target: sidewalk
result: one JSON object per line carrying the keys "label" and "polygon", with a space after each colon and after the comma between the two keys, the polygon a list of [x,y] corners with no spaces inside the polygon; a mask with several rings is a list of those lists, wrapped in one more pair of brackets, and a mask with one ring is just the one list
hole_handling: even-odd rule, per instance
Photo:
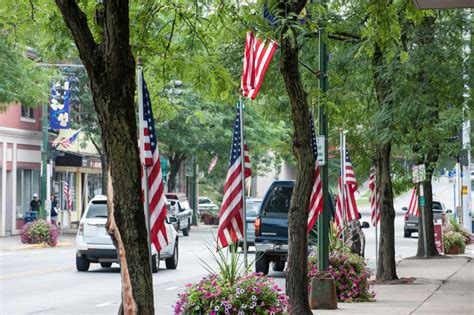
{"label": "sidewalk", "polygon": [[[44,244],[22,244],[20,235],[13,235],[15,236],[0,237],[0,251],[15,250],[21,250],[41,248],[45,248]],[[75,233],[66,233],[64,230],[61,241],[58,237],[58,242],[56,247],[62,247],[73,246],[75,243]]]}
{"label": "sidewalk", "polygon": [[474,314],[474,245],[470,244],[466,249],[466,255],[450,256],[426,260],[422,259],[404,259],[397,266],[397,273],[400,279],[413,277],[417,279],[411,284],[387,285],[375,284],[376,302],[368,303],[338,303],[338,310],[322,311],[314,309],[313,314],[424,314]]}

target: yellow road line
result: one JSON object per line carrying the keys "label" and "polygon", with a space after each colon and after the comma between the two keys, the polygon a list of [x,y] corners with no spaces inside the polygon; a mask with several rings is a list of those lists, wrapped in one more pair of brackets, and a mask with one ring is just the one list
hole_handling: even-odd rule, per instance
{"label": "yellow road line", "polygon": [[[53,247],[51,247],[43,243],[41,244],[33,244],[21,246],[17,247],[16,250],[26,250],[30,249],[47,248],[55,248]],[[71,246],[74,244],[70,242],[58,242],[55,247],[65,247]]]}
{"label": "yellow road line", "polygon": [[73,266],[65,266],[61,267],[51,268],[36,270],[11,274],[0,276],[0,280],[4,280],[17,278],[22,277],[39,275],[47,273],[68,270],[73,268]]}

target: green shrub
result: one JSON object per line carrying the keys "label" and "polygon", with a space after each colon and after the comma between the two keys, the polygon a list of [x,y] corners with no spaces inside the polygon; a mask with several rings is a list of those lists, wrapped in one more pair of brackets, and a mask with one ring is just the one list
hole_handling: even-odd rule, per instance
{"label": "green shrub", "polygon": [[459,233],[463,236],[465,243],[465,245],[469,245],[471,242],[471,233],[470,233],[463,228],[463,227],[452,218],[450,221],[450,224],[447,230],[447,231],[451,231]]}
{"label": "green shrub", "polygon": [[[445,252],[448,254],[452,253],[455,254],[459,253],[460,254],[464,253],[465,249],[465,245],[466,245],[464,236],[461,233],[453,231],[449,231],[444,234],[443,239]],[[460,252],[456,252],[456,247],[458,247]]]}

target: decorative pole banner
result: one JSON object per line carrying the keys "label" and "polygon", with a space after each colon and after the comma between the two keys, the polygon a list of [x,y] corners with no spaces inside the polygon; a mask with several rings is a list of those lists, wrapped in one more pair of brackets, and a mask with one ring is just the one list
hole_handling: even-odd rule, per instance
{"label": "decorative pole banner", "polygon": [[56,84],[51,83],[50,113],[50,129],[70,129],[70,117],[69,113],[70,105],[69,107],[70,96],[69,81],[66,81],[63,88],[59,82],[54,83]]}

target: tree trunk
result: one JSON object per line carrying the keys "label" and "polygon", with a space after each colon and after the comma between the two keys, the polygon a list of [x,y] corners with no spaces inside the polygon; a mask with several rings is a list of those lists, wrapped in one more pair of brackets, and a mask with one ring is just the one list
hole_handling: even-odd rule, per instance
{"label": "tree trunk", "polygon": [[292,44],[289,40],[283,38],[281,43],[282,55],[281,70],[292,108],[292,114],[294,130],[293,139],[293,153],[297,162],[297,168],[295,184],[291,200],[288,218],[288,244],[289,250],[288,255],[287,278],[286,287],[290,302],[290,314],[312,314],[309,305],[308,293],[307,262],[308,253],[306,228],[307,224],[310,194],[312,188],[314,164],[310,144],[309,112],[306,94],[303,87],[298,67],[298,49],[296,43]]}
{"label": "tree trunk", "polygon": [[[135,304],[135,308],[125,305],[119,309],[135,309],[138,314],[154,314],[153,290],[149,259],[144,211],[141,198],[141,186],[139,154],[137,144],[137,131],[134,99],[135,89],[135,64],[129,42],[129,9],[127,0],[107,1],[103,3],[105,15],[103,42],[97,45],[87,23],[87,18],[74,1],[55,0],[73,37],[89,76],[94,103],[102,133],[102,141],[111,175],[113,190],[114,218],[120,234],[120,239],[114,238],[114,242],[123,243]],[[126,303],[122,296],[122,304]]]}
{"label": "tree trunk", "polygon": [[181,168],[182,162],[186,160],[186,156],[182,154],[174,154],[169,158],[170,164],[170,173],[168,181],[168,191],[173,192],[178,190],[178,187],[176,187],[176,176]]}
{"label": "tree trunk", "polygon": [[377,151],[376,164],[378,177],[380,181],[379,184],[381,197],[380,206],[381,219],[380,220],[380,238],[378,258],[377,271],[376,277],[378,281],[386,281],[398,279],[396,272],[395,251],[395,234],[394,229],[395,211],[393,205],[393,194],[390,167],[391,144],[385,144],[378,147]]}
{"label": "tree trunk", "polygon": [[[380,235],[377,272],[376,277],[378,281],[386,281],[398,279],[396,272],[395,251],[395,239],[394,227],[395,213],[393,203],[393,194],[390,167],[391,141],[386,140],[376,145],[375,160],[377,171],[377,178],[379,178],[379,184],[381,197],[380,206],[381,219],[380,220]],[[379,105],[380,111],[391,111],[393,104],[390,98],[392,83],[390,79],[385,78],[384,67],[385,57],[378,44],[374,44],[374,54],[372,60],[375,91]],[[391,122],[377,122],[378,129],[377,132],[386,132],[386,129],[391,129]]]}

